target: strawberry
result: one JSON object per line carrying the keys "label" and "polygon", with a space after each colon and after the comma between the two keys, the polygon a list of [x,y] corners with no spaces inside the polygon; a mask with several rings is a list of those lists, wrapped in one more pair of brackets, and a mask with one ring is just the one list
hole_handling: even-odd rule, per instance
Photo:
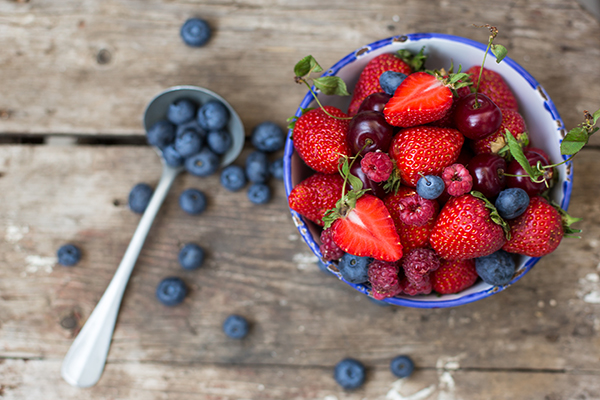
{"label": "strawberry", "polygon": [[502,155],[508,149],[505,137],[505,131],[508,129],[519,142],[528,142],[527,133],[526,135],[527,129],[524,119],[518,111],[510,109],[502,109],[502,122],[500,128],[494,133],[487,137],[471,142],[471,147],[476,154],[498,154]]}
{"label": "strawberry", "polygon": [[[316,171],[331,174],[337,172],[340,157],[350,155],[351,152],[346,140],[346,136],[350,120],[348,116],[337,108],[330,106],[311,110],[299,117],[295,124],[293,131],[293,141],[295,149],[307,165]],[[327,115],[323,108],[333,116]]]}
{"label": "strawberry", "polygon": [[507,225],[497,213],[494,206],[480,193],[475,192],[457,197],[452,197],[445,205],[440,212],[430,235],[430,244],[440,257],[448,260],[467,259],[488,255],[498,250],[506,243],[505,232],[509,229]]}
{"label": "strawberry", "polygon": [[374,93],[383,92],[379,82],[380,75],[384,72],[388,71],[401,72],[409,76],[413,71],[410,65],[395,53],[384,53],[372,59],[366,66],[361,73],[355,86],[350,104],[348,110],[349,116],[354,116],[357,112],[361,104],[366,97]]}
{"label": "strawberry", "polygon": [[431,279],[433,287],[433,290],[440,294],[452,294],[457,293],[472,286],[477,280],[478,276],[476,270],[474,259],[458,260],[450,261],[442,259],[440,267],[431,274]]}
{"label": "strawberry", "polygon": [[516,218],[508,221],[511,229],[511,239],[501,249],[511,253],[516,253],[532,257],[540,257],[548,254],[554,251],[560,243],[565,233],[570,233],[577,232],[568,227],[570,224],[579,220],[571,217],[563,211],[556,208],[541,196],[535,196],[530,199],[529,205],[523,214]]}
{"label": "strawberry", "polygon": [[[506,82],[504,80],[501,75],[494,71],[484,68],[483,69],[478,88],[478,92],[487,96],[501,109],[509,109],[518,110],[518,106],[516,98]],[[473,66],[466,71],[466,73],[471,75],[471,79],[473,82],[477,82],[482,66]]]}
{"label": "strawberry", "polygon": [[414,188],[421,175],[439,175],[448,166],[454,163],[459,156],[465,137],[457,130],[449,128],[442,128],[427,126],[419,126],[402,130],[393,137],[389,152],[391,158],[395,161],[403,183]]}
{"label": "strawberry", "polygon": [[456,128],[456,125],[454,121],[454,113],[457,104],[460,99],[466,96],[471,93],[470,88],[468,87],[460,87],[454,94],[453,101],[451,106],[444,116],[437,120],[430,123],[430,125],[439,127],[450,128]]}
{"label": "strawberry", "polygon": [[322,219],[327,211],[335,206],[342,195],[344,180],[339,174],[330,174],[316,173],[301,182],[292,189],[288,198],[289,207],[303,216],[321,226],[325,225]]}

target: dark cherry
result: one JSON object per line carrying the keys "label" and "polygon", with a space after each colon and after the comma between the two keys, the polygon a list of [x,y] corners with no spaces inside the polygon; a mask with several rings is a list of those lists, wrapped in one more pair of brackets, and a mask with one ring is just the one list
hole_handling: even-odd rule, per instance
{"label": "dark cherry", "polygon": [[379,150],[387,153],[394,133],[393,127],[387,123],[383,114],[376,111],[364,111],[355,115],[350,123],[347,135],[347,141],[354,155],[358,154],[362,150],[362,156],[368,152]]}
{"label": "dark cherry", "polygon": [[378,111],[382,113],[385,106],[392,96],[391,96],[384,92],[378,92],[370,95],[365,98],[359,107],[358,112],[359,113],[363,111]]}
{"label": "dark cherry", "polygon": [[[544,192],[547,188],[544,182],[538,183],[533,182],[519,163],[515,159],[509,163],[506,173],[512,175],[526,175],[517,177],[507,176],[506,179],[507,187],[512,188],[520,188],[526,191],[529,196],[531,197]],[[546,154],[535,149],[524,149],[524,154],[531,165],[535,167],[539,160],[544,165],[549,165],[549,162],[543,154]],[[550,168],[547,173],[553,173]]]}
{"label": "dark cherry", "polygon": [[361,168],[360,159],[357,159],[352,165],[350,169],[350,174],[354,175],[360,179],[363,183],[363,189],[372,189],[367,193],[374,195],[379,198],[383,199],[387,193],[384,191],[382,184],[375,182],[368,178]]}
{"label": "dark cherry", "polygon": [[480,192],[489,199],[496,197],[506,186],[506,178],[503,173],[507,170],[507,165],[505,159],[500,156],[493,154],[482,154],[474,156],[470,161],[467,168],[473,179],[473,190]]}
{"label": "dark cherry", "polygon": [[[472,93],[460,99],[459,98],[454,114],[454,121],[458,130],[467,138],[477,140],[485,138],[498,130],[502,122],[502,113],[499,107],[488,97],[480,93],[476,95]],[[479,107],[475,106],[479,103]]]}

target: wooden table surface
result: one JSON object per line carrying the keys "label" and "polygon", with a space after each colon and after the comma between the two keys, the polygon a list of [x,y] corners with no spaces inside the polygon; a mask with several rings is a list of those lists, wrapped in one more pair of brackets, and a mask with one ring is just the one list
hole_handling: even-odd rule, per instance
{"label": "wooden table surface", "polygon": [[[368,42],[403,33],[431,31],[459,35],[485,42],[488,33],[471,25],[489,23],[501,29],[497,41],[508,47],[509,55],[530,72],[550,94],[568,128],[580,123],[582,112],[600,107],[600,25],[574,0],[497,1],[293,0],[178,1],[136,0],[4,0],[0,2],[0,236],[0,399],[247,399],[320,400],[600,399],[600,160],[599,136],[574,161],[575,183],[569,212],[586,219],[576,226],[584,230],[583,239],[567,239],[512,288],[481,301],[451,309],[425,310],[379,306],[319,269],[290,218],[282,182],[270,182],[275,196],[267,206],[250,205],[244,192],[226,193],[215,176],[201,179],[185,173],[177,179],[155,221],[125,293],[105,371],[97,386],[87,389],[72,388],[60,378],[60,363],[77,333],[104,292],[140,219],[127,208],[128,191],[138,182],[157,183],[160,172],[159,157],[146,145],[140,117],[146,104],[154,95],[172,85],[189,84],[206,87],[222,95],[237,109],[249,133],[254,125],[269,119],[284,127],[306,90],[293,83],[293,64],[310,53],[326,67]],[[368,368],[366,384],[358,391],[343,391],[332,378],[333,365],[346,356],[361,360]],[[215,33],[206,48],[187,48],[178,37],[180,25],[192,15],[208,19]],[[192,290],[182,305],[168,309],[153,297],[157,282],[169,275],[181,276]],[[211,200],[207,212],[197,217],[186,216],[177,205],[177,195],[188,186],[202,188]],[[193,240],[209,249],[206,267],[186,273],[176,262],[178,248]],[[224,337],[221,322],[232,312],[246,316],[253,324],[249,336],[240,342]],[[83,260],[73,268],[58,266],[55,254],[59,246],[72,241],[83,249]],[[387,367],[397,354],[409,354],[418,367],[410,379],[396,380]]]}

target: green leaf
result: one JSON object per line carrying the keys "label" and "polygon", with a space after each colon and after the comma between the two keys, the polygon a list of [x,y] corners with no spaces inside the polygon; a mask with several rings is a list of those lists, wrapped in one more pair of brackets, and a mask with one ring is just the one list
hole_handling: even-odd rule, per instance
{"label": "green leaf", "polygon": [[327,76],[323,77],[317,78],[313,80],[314,86],[320,90],[323,94],[328,95],[337,95],[346,96],[350,95],[348,91],[345,83],[340,77],[334,76]]}
{"label": "green leaf", "polygon": [[308,55],[302,59],[295,65],[294,70],[295,75],[299,77],[303,77],[313,72],[322,72],[323,70],[316,60],[312,55]]}
{"label": "green leaf", "polygon": [[560,147],[562,155],[573,155],[580,151],[588,142],[589,138],[588,132],[582,127],[577,127],[570,130],[561,143]]}
{"label": "green leaf", "polygon": [[361,180],[356,176],[350,173],[348,175],[348,180],[351,186],[354,191],[361,191],[363,188],[363,184]]}
{"label": "green leaf", "polygon": [[492,43],[491,48],[492,53],[496,56],[496,63],[499,63],[506,57],[507,53],[507,49],[503,46],[499,44],[493,44]]}
{"label": "green leaf", "polygon": [[597,111],[593,113],[593,120],[594,126],[600,118],[600,109],[598,110]]}
{"label": "green leaf", "polygon": [[513,158],[520,164],[530,177],[534,179],[539,176],[539,171],[535,171],[529,163],[523,152],[521,145],[514,137],[510,131],[506,128],[505,135],[507,144],[510,152]]}

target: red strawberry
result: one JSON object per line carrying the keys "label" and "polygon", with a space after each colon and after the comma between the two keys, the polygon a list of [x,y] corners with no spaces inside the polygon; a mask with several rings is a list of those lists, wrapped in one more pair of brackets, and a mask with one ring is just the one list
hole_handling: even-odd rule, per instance
{"label": "red strawberry", "polygon": [[563,222],[570,223],[579,219],[567,219],[565,222],[561,213],[546,200],[543,197],[535,196],[530,199],[529,205],[523,214],[516,218],[508,221],[511,228],[511,238],[502,248],[508,252],[521,254],[533,257],[540,257],[548,254],[554,251],[560,243],[565,233]]}
{"label": "red strawberry", "polygon": [[347,143],[346,136],[350,120],[347,115],[337,108],[330,106],[324,106],[328,113],[339,118],[334,118],[328,115],[320,108],[311,110],[304,114],[295,122],[295,126],[293,132],[293,141],[295,149],[308,166],[316,171],[331,174],[338,171],[338,164],[340,157],[350,155],[350,148]]}
{"label": "red strawberry", "polygon": [[342,194],[342,189],[344,180],[339,174],[331,174],[315,173],[294,187],[290,193],[288,199],[289,207],[303,216],[321,226],[325,225],[322,219],[326,212],[335,207]]}
{"label": "red strawberry", "polygon": [[[509,109],[518,110],[518,106],[516,98],[506,82],[504,80],[501,75],[494,71],[484,68],[483,69],[479,86],[479,92],[487,96],[501,109]],[[471,79],[475,88],[477,83],[482,66],[473,66],[466,71],[466,73],[471,75]]]}
{"label": "red strawberry", "polygon": [[343,210],[344,214],[335,220],[331,226],[332,237],[341,249],[350,254],[365,257],[371,257],[384,261],[398,261],[402,256],[402,247],[392,219],[382,200],[372,195],[364,194],[356,200],[355,206],[348,210]]}
{"label": "red strawberry", "polygon": [[366,97],[374,93],[383,92],[379,82],[380,75],[386,71],[400,72],[408,75],[412,73],[412,69],[407,62],[403,60],[394,53],[385,53],[373,58],[366,66],[361,73],[355,86],[350,104],[348,110],[349,116],[354,116],[358,111],[361,104]]}
{"label": "red strawberry", "polygon": [[432,272],[431,277],[433,288],[438,294],[452,294],[457,293],[472,286],[476,282],[478,277],[475,265],[475,260],[471,259],[450,261],[442,259],[440,267],[436,271]]}
{"label": "red strawberry", "polygon": [[467,259],[488,255],[498,250],[506,243],[505,230],[509,226],[504,227],[492,221],[492,217],[499,222],[503,222],[494,207],[488,201],[471,194],[466,194],[450,199],[441,210],[430,236],[430,244],[440,257],[448,260]]}
{"label": "red strawberry", "polygon": [[448,128],[456,128],[456,125],[454,121],[454,111],[459,100],[464,97],[471,93],[470,88],[465,86],[460,88],[456,90],[456,94],[454,95],[452,105],[448,111],[443,117],[438,120],[431,122],[430,125],[439,127]]}
{"label": "red strawberry", "polygon": [[420,126],[402,130],[393,137],[389,152],[391,158],[395,161],[403,183],[414,188],[421,175],[439,175],[448,166],[454,163],[459,156],[465,137],[457,130],[449,128],[441,128],[429,126]]}
{"label": "red strawberry", "polygon": [[505,136],[506,129],[508,129],[517,140],[522,141],[527,138],[527,128],[523,118],[519,112],[511,109],[502,109],[502,122],[500,127],[496,132],[489,136],[482,139],[471,142],[471,147],[476,154],[499,154],[500,151],[507,148]]}
{"label": "red strawberry", "polygon": [[436,76],[423,72],[417,72],[410,75],[402,82],[386,105],[383,111],[385,118],[390,125],[402,127],[410,127],[424,124],[438,120],[446,115],[450,108],[453,102],[453,95],[451,90]]}

